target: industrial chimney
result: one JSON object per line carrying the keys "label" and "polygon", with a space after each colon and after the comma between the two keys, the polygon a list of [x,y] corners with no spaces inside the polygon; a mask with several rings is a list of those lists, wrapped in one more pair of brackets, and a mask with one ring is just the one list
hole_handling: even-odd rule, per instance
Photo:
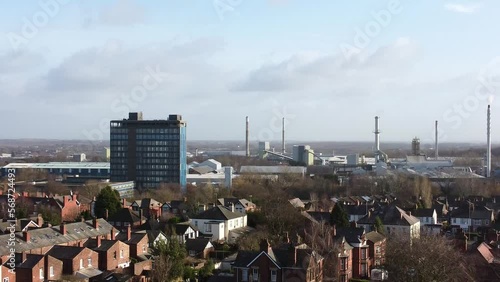
{"label": "industrial chimney", "polygon": [[439,156],[438,153],[438,122],[436,119],[435,124],[435,159],[437,160]]}
{"label": "industrial chimney", "polygon": [[378,162],[380,158],[379,154],[380,150],[380,146],[379,133],[380,135],[379,126],[379,117],[377,116],[375,116],[375,132],[374,130],[375,138],[375,154],[376,162]]}
{"label": "industrial chimney", "polygon": [[490,177],[491,171],[491,112],[490,105],[488,105],[487,112],[487,151],[486,170],[486,177]]}
{"label": "industrial chimney", "polygon": [[246,116],[246,156],[248,157],[250,156],[250,152],[249,137],[249,118],[250,117]]}
{"label": "industrial chimney", "polygon": [[283,116],[282,121],[282,154],[285,154],[286,153],[285,146],[285,119]]}

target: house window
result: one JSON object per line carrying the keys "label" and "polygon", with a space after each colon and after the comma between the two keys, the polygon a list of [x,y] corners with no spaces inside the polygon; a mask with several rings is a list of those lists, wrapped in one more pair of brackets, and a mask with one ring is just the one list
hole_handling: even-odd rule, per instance
{"label": "house window", "polygon": [[259,275],[258,268],[253,268],[252,273],[252,280],[255,281],[259,281]]}
{"label": "house window", "polygon": [[124,258],[124,254],[123,250],[120,250],[120,258]]}
{"label": "house window", "polygon": [[54,275],[54,270],[53,266],[50,266],[49,271],[50,278],[51,277],[55,276]]}
{"label": "house window", "polygon": [[361,264],[361,276],[367,276],[367,264]]}
{"label": "house window", "polygon": [[212,232],[212,228],[211,224],[206,224],[205,227],[205,231],[208,232]]}
{"label": "house window", "polygon": [[92,259],[90,258],[88,258],[88,266],[92,266]]}
{"label": "house window", "polygon": [[364,249],[361,249],[361,259],[366,259],[366,248],[362,248]]}
{"label": "house window", "polygon": [[3,278],[3,282],[9,282],[9,278],[7,277],[5,278]]}
{"label": "house window", "polygon": [[194,257],[196,254],[194,250],[190,250],[189,253],[189,255]]}
{"label": "house window", "polygon": [[346,270],[347,268],[347,260],[346,258],[342,258],[341,261],[341,270]]}
{"label": "house window", "polygon": [[246,268],[242,269],[242,280],[243,282],[247,282],[248,280],[248,270],[249,269]]}
{"label": "house window", "polygon": [[145,252],[146,252],[146,245],[144,244],[142,248],[142,251]]}
{"label": "house window", "polygon": [[379,254],[381,253],[381,248],[382,247],[378,246],[376,248],[376,253]]}
{"label": "house window", "polygon": [[45,269],[41,268],[39,270],[39,275],[40,279],[44,279],[44,270]]}
{"label": "house window", "polygon": [[117,254],[115,250],[113,254],[113,259],[116,260],[117,256]]}
{"label": "house window", "polygon": [[276,282],[277,280],[277,270],[271,270],[271,282]]}
{"label": "house window", "polygon": [[347,276],[345,275],[341,275],[340,278],[340,282],[347,282]]}
{"label": "house window", "polygon": [[80,269],[84,268],[83,267],[83,259],[80,259]]}

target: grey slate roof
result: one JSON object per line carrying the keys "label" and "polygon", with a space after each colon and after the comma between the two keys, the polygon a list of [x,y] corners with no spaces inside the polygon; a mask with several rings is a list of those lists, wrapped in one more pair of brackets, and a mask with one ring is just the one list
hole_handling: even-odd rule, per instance
{"label": "grey slate roof", "polygon": [[22,268],[31,269],[37,264],[44,258],[44,255],[28,254],[27,253],[26,260],[17,266],[15,267],[18,268]]}
{"label": "grey slate roof", "polygon": [[69,246],[54,246],[47,254],[60,260],[71,259],[75,258],[77,256],[85,249],[87,249],[85,247]]}
{"label": "grey slate roof", "polygon": [[370,241],[374,243],[382,241],[387,238],[385,236],[381,234],[376,231],[372,231],[365,234],[365,236],[366,240]]}
{"label": "grey slate roof", "polygon": [[[63,244],[74,241],[110,234],[113,227],[103,219],[98,219],[98,229],[93,228],[92,220],[83,222],[69,223],[65,225],[67,232],[64,236],[60,231],[60,226],[50,227],[31,230],[27,231],[31,237],[29,242],[24,241],[22,232],[16,233],[16,252],[22,252],[34,249]],[[9,233],[4,235],[0,235],[0,255],[7,255],[10,253],[8,245],[9,239]]]}
{"label": "grey slate roof", "polygon": [[409,215],[403,210],[397,206],[393,205],[390,205],[385,207],[380,207],[370,212],[370,214],[358,220],[358,224],[364,224],[373,225],[377,216],[381,219],[384,225],[409,226],[413,225],[421,221],[413,215],[411,216]]}
{"label": "grey slate roof", "polygon": [[143,215],[142,217],[142,221],[140,221],[139,217],[139,213],[132,210],[128,208],[122,208],[112,216],[108,218],[108,221],[115,222],[127,222],[131,223],[140,222],[144,221],[146,219]]}
{"label": "grey slate roof", "polygon": [[226,208],[219,205],[215,207],[202,212],[199,214],[195,216],[193,216],[193,219],[203,219],[222,220],[228,220],[243,217],[245,216],[245,214],[238,212],[232,212],[230,211]]}
{"label": "grey slate roof", "polygon": [[425,208],[421,208],[417,209],[416,208],[413,212],[412,210],[412,215],[414,215],[416,217],[432,217],[435,210],[434,208],[427,209]]}
{"label": "grey slate roof", "polygon": [[195,239],[187,239],[185,244],[188,251],[192,250],[196,252],[196,253],[200,253],[204,251],[210,241],[210,238],[197,238]]}

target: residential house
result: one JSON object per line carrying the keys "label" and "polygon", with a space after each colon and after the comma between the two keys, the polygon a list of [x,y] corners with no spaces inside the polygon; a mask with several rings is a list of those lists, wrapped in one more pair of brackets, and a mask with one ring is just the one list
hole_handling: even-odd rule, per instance
{"label": "residential house", "polygon": [[138,228],[146,222],[146,218],[142,214],[142,209],[136,212],[131,209],[127,208],[122,208],[113,215],[108,218],[108,222],[112,225],[118,229],[122,229],[125,230],[127,226],[131,226],[133,228]]}
{"label": "residential house", "polygon": [[[36,216],[43,211],[46,210],[57,213],[63,221],[73,221],[81,212],[85,210],[81,205],[77,198],[78,198],[77,194],[64,195],[60,196],[58,195],[51,197],[46,196],[44,197],[32,197],[26,192],[19,194],[15,194],[16,206],[20,207],[22,206],[27,208],[28,214]],[[0,214],[3,215],[2,218],[7,218],[8,210],[8,195],[0,195]]]}
{"label": "residential house", "polygon": [[260,244],[260,251],[256,252],[252,251],[239,251],[233,266],[235,273],[233,281],[251,282],[254,281],[269,281],[273,282],[282,281],[294,281],[319,282],[323,281],[323,258],[305,244],[297,245],[289,243],[273,248],[269,244],[268,240],[263,240]]}
{"label": "residential house", "polygon": [[[335,240],[340,240],[343,244],[347,243],[352,247],[350,251],[350,260],[353,278],[369,278],[370,274],[371,264],[371,258],[369,254],[369,245],[367,240],[365,236],[365,229],[361,227],[355,227],[356,225],[352,226],[354,227],[340,228],[332,227],[332,234]],[[342,265],[340,265],[340,266],[342,270]]]}
{"label": "residential house", "polygon": [[228,209],[219,205],[215,207],[202,212],[192,218],[191,222],[205,235],[211,235],[213,241],[227,240],[230,236],[230,232],[237,229],[242,228],[247,226],[247,216],[246,214],[228,210]]}
{"label": "residential house", "polygon": [[347,205],[342,206],[346,213],[348,214],[350,223],[351,222],[356,222],[361,218],[367,215],[369,210],[374,206],[372,205],[368,205],[366,202],[365,204]]}
{"label": "residential house", "polygon": [[383,234],[381,234],[376,231],[365,233],[365,237],[368,243],[369,247],[369,256],[372,260],[371,264],[373,268],[379,267],[385,263],[386,238]]}
{"label": "residential house", "polygon": [[450,212],[450,222],[452,226],[458,226],[466,232],[475,230],[480,227],[490,226],[494,221],[494,212],[491,210],[484,207],[477,206],[473,204],[468,203],[467,205],[463,205],[456,209]]}
{"label": "residential house", "polygon": [[171,237],[175,236],[178,241],[179,242],[183,244],[185,243],[187,239],[194,239],[198,237],[199,235],[199,229],[195,226],[189,222],[184,222],[182,223],[178,223],[174,225],[170,225],[166,227],[166,235],[170,237]]}
{"label": "residential house", "polygon": [[184,200],[174,200],[170,202],[169,207],[170,205],[170,209],[169,213],[171,213],[177,216],[181,216],[179,217],[185,216],[188,212],[190,208],[187,203],[187,199],[182,199]]}
{"label": "residential house", "polygon": [[68,275],[77,275],[83,277],[89,278],[97,276],[103,272],[98,270],[98,253],[90,249],[85,247],[69,246],[55,246],[46,254],[63,262],[62,273]]}
{"label": "residential house", "polygon": [[149,248],[149,239],[147,233],[141,232],[143,233],[132,233],[126,232],[128,233],[121,233],[115,238],[129,245],[130,247],[130,257],[142,260],[148,260],[150,255]]}
{"label": "residential house", "polygon": [[377,209],[373,210],[369,210],[368,214],[364,217],[358,220],[358,225],[364,228],[368,231],[374,230],[374,227],[377,216],[380,218],[386,230],[386,234],[388,235],[396,233],[406,235],[410,238],[418,238],[420,235],[420,220],[411,214],[411,212],[406,212],[397,206],[392,204],[387,206],[382,206]]}
{"label": "residential house", "polygon": [[[12,229],[16,232],[21,232],[29,230],[29,229],[40,228],[41,226],[31,219],[17,219],[15,223],[13,222],[8,221],[0,222],[0,233],[3,234],[10,234],[10,233]],[[43,219],[40,221],[43,222]]]}
{"label": "residential house", "polygon": [[255,211],[256,207],[257,206],[253,203],[245,199],[231,198],[219,198],[218,201],[218,205],[222,205],[231,210],[232,209],[232,205],[234,205],[234,210],[238,212],[243,213]]}
{"label": "residential house", "polygon": [[195,239],[187,239],[185,243],[185,246],[189,256],[203,259],[207,259],[209,258],[209,254],[214,251],[214,247],[211,243],[209,238],[197,238]]}
{"label": "residential house", "polygon": [[47,281],[52,281],[60,279],[62,275],[63,262],[51,256],[47,256],[35,254],[28,254],[23,257],[22,261],[16,268],[16,281],[40,282]]}
{"label": "residential house", "polygon": [[425,225],[426,224],[437,224],[437,213],[435,209],[433,208],[419,208],[412,211],[412,215],[418,218],[420,221],[421,226]]}
{"label": "residential house", "polygon": [[135,232],[136,234],[140,234],[144,233],[147,234],[148,240],[149,248],[153,248],[156,244],[160,242],[160,241],[165,243],[168,242],[168,238],[166,234],[159,230],[143,230]]}
{"label": "residential house", "polygon": [[160,217],[162,213],[162,208],[163,204],[151,198],[145,198],[141,200],[136,200],[130,205],[132,210],[136,211],[137,212],[142,211],[142,215],[148,219],[155,219],[160,218]]}
{"label": "residential house", "polygon": [[99,263],[99,269],[105,271],[110,271],[114,270],[118,268],[125,268],[130,266],[130,246],[118,240],[113,240],[103,239],[99,236],[97,236],[96,239],[92,239],[87,241],[85,245],[87,247],[98,253]]}

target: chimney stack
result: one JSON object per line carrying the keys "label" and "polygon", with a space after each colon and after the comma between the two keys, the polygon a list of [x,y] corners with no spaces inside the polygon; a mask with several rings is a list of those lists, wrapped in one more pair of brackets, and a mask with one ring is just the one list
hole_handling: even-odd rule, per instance
{"label": "chimney stack", "polygon": [[98,230],[98,222],[97,218],[93,218],[93,228],[97,230]]}
{"label": "chimney stack", "polygon": [[109,216],[109,210],[107,209],[105,209],[105,219],[108,220]]}
{"label": "chimney stack", "polygon": [[491,175],[491,110],[490,105],[488,105],[487,112],[487,148],[486,167],[486,177],[490,177]]}
{"label": "chimney stack", "polygon": [[435,124],[435,159],[437,160],[439,158],[438,149],[438,122],[436,119]]}
{"label": "chimney stack", "polygon": [[30,240],[30,233],[29,235],[28,231],[23,231],[23,237],[24,241],[29,242]]}
{"label": "chimney stack", "polygon": [[78,194],[74,193],[72,195],[72,201],[75,201],[76,203],[77,199],[77,195]]}
{"label": "chimney stack", "polygon": [[380,142],[379,137],[380,133],[379,126],[379,117],[377,116],[375,116],[375,132],[374,130],[375,138],[375,149],[374,147],[375,152],[375,156],[376,162],[379,162],[380,158],[379,154],[380,150]]}
{"label": "chimney stack", "polygon": [[126,203],[126,199],[122,199],[122,207],[124,208],[128,208]]}
{"label": "chimney stack", "polygon": [[64,222],[63,221],[60,225],[60,232],[62,235],[66,235],[66,227]]}
{"label": "chimney stack", "polygon": [[234,203],[229,204],[231,205],[231,212],[235,212],[235,207]]}
{"label": "chimney stack", "polygon": [[282,154],[285,154],[286,153],[285,146],[285,119],[283,116],[282,121]]}
{"label": "chimney stack", "polygon": [[268,240],[266,239],[262,239],[260,243],[260,251],[263,252],[261,251],[268,253],[270,252],[271,248],[271,247]]}
{"label": "chimney stack", "polygon": [[127,234],[127,240],[128,242],[131,238],[131,227],[129,224],[127,227],[127,232],[126,230]]}
{"label": "chimney stack", "polygon": [[101,243],[101,236],[96,236],[96,248],[100,247]]}
{"label": "chimney stack", "polygon": [[113,228],[111,228],[110,235],[111,235],[110,238],[111,240],[115,240],[115,229]]}
{"label": "chimney stack", "polygon": [[250,157],[250,153],[249,136],[249,118],[250,117],[246,116],[246,144],[245,142],[246,146],[246,157]]}
{"label": "chimney stack", "polygon": [[336,235],[336,225],[333,225],[331,231],[331,233],[332,237],[336,237],[337,233]]}

